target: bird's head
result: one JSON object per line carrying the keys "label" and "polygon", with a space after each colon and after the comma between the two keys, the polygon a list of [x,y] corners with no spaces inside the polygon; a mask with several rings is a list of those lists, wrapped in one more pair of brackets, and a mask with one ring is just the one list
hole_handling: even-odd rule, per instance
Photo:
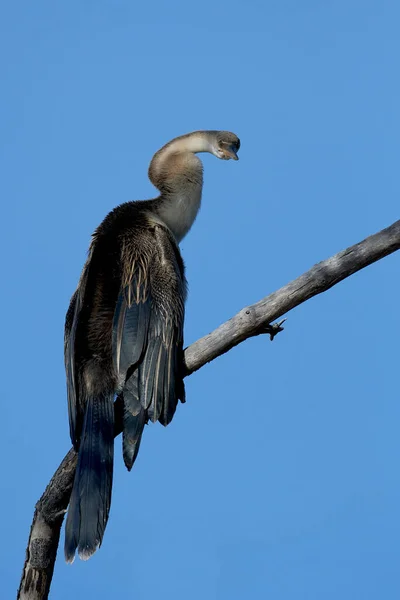
{"label": "bird's head", "polygon": [[236,134],[226,131],[217,131],[213,132],[210,132],[210,136],[211,152],[218,158],[224,160],[230,160],[228,159],[238,160],[237,153],[240,147],[240,140]]}

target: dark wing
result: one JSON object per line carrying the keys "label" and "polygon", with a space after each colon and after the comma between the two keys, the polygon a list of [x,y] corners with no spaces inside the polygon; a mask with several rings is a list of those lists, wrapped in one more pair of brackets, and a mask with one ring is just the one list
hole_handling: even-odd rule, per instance
{"label": "dark wing", "polygon": [[78,450],[81,430],[83,422],[84,410],[79,401],[78,379],[76,371],[75,348],[75,340],[79,318],[82,307],[82,298],[86,286],[89,264],[92,252],[91,251],[88,260],[83,270],[81,278],[77,289],[73,295],[66,315],[64,337],[64,358],[66,374],[68,405],[69,422],[71,441],[75,449]]}
{"label": "dark wing", "polygon": [[102,542],[110,508],[113,472],[115,379],[112,366],[111,345],[111,331],[113,315],[119,286],[114,281],[112,274],[114,254],[108,238],[99,241],[94,238],[85,267],[67,314],[65,330],[65,363],[67,379],[70,431],[73,444],[78,451],[78,458],[65,528],[65,554],[67,562],[73,562],[76,549],[82,559],[88,559]]}
{"label": "dark wing", "polygon": [[124,401],[123,453],[126,466],[130,470],[137,455],[144,425],[149,419],[167,425],[172,419],[179,399],[184,400],[184,390],[182,374],[182,358],[185,285],[183,266],[178,249],[166,230],[160,227],[141,233],[135,244],[135,248],[152,248],[148,254],[135,256],[134,252],[123,252],[125,259],[122,269],[124,273],[129,273],[128,281],[119,295],[114,317],[113,336],[113,350],[114,364]]}
{"label": "dark wing", "polygon": [[77,431],[76,425],[77,417],[77,402],[78,392],[76,383],[74,353],[75,337],[81,301],[80,298],[79,289],[77,289],[71,299],[70,305],[66,315],[64,345],[64,357],[66,373],[67,389],[68,405],[69,423],[71,440],[76,450],[78,449],[78,440],[76,435]]}

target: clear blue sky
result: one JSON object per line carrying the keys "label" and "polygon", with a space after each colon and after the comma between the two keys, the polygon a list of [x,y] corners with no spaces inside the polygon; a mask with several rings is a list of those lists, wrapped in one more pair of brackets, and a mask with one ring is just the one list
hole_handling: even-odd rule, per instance
{"label": "clear blue sky", "polygon": [[[12,599],[18,586],[34,505],[70,445],[63,362],[63,322],[69,299],[76,286],[92,231],[112,207],[126,200],[151,197],[155,192],[146,176],[152,153],[172,137],[196,129],[232,129],[243,141],[238,164],[205,156],[205,181],[201,214],[182,246],[189,283],[185,340],[188,345],[243,308],[283,285],[319,261],[399,219],[400,4],[394,0],[181,1],[137,3],[132,1],[26,2],[3,3],[0,16],[1,94],[2,293],[1,297],[3,386],[1,506],[2,558],[0,562],[1,596]],[[52,586],[52,598],[219,600],[310,600],[399,599],[400,534],[399,255],[392,255],[291,312],[284,332],[271,344],[266,337],[248,341],[187,379],[187,400],[166,430],[159,425],[147,427],[136,467],[129,475],[123,467],[119,438],[116,443],[115,480],[111,514],[102,549],[88,562],[66,566],[60,553]]]}

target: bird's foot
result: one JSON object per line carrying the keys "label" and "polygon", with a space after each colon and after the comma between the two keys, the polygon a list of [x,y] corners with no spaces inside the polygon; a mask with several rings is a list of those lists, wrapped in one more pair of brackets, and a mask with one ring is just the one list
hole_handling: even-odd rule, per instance
{"label": "bird's foot", "polygon": [[273,324],[268,324],[260,327],[259,331],[256,333],[261,334],[269,334],[271,342],[272,340],[273,342],[274,337],[280,332],[284,330],[282,326],[283,324],[286,320],[286,318],[280,321]]}

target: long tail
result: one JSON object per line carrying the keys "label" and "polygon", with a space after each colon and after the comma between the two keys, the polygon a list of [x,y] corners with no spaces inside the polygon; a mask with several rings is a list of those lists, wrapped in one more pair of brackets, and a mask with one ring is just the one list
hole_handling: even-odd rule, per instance
{"label": "long tail", "polygon": [[113,469],[114,431],[114,418],[113,395],[105,394],[95,398],[89,398],[87,402],[75,476],[66,523],[65,536],[65,555],[66,561],[72,563],[77,549],[81,559],[86,560],[94,553],[101,544],[108,518],[111,500]]}

